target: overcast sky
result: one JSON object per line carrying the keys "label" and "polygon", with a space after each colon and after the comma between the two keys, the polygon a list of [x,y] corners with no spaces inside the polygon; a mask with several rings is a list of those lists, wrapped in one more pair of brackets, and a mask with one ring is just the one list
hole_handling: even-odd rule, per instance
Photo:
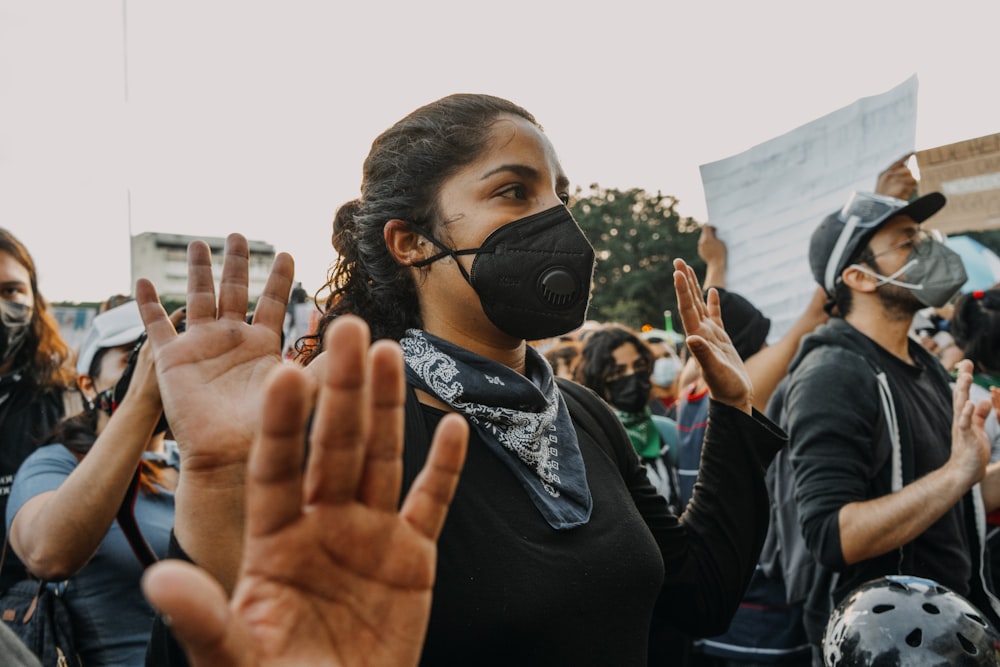
{"label": "overcast sky", "polygon": [[698,165],[732,155],[864,97],[885,92],[915,73],[919,77],[917,147],[922,149],[1000,131],[996,38],[1000,4],[992,0],[938,4],[906,2],[678,2],[623,0],[601,3],[522,1],[486,3],[434,0],[420,2],[248,1],[0,0],[0,222],[26,243],[39,266],[42,292],[51,300],[100,300],[113,293],[131,292],[128,235],[149,231],[218,236],[237,231],[294,255],[299,279],[310,292],[320,287],[331,259],[330,222],[338,204],[357,196],[362,161],[374,136],[416,107],[453,92],[485,92],[506,97],[530,109],[544,126],[574,184],[659,190],[679,197],[681,214],[706,220]]}

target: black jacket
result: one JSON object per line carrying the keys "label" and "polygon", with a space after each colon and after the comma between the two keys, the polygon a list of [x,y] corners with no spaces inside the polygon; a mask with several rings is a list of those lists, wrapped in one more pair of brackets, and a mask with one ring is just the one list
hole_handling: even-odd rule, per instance
{"label": "black jacket", "polygon": [[[898,424],[898,463],[902,486],[914,481],[914,454],[910,420],[901,401],[887,403],[880,399],[879,358],[884,353],[877,344],[840,318],[831,320],[805,339],[790,368],[785,401],[795,502],[799,523],[808,550],[820,565],[805,607],[805,625],[811,641],[819,643],[830,611],[841,598],[862,583],[891,573],[913,574],[910,545],[852,566],[843,561],[839,529],[839,510],[844,504],[885,496],[893,491],[893,423]],[[972,572],[978,574],[983,558],[983,546],[975,518],[983,509],[977,487],[963,498]],[[931,380],[950,403],[950,377],[938,361],[915,342],[909,348],[916,362],[931,374]],[[971,601],[997,622],[999,609],[983,578],[975,575],[969,585]],[[881,382],[890,397],[900,392],[883,373]]]}

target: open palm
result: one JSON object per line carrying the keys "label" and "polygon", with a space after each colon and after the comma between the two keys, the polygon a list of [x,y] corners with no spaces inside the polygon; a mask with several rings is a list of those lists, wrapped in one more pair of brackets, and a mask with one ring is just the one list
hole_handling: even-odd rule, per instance
{"label": "open palm", "polygon": [[745,367],[723,325],[718,294],[714,289],[709,290],[707,299],[703,298],[696,276],[692,268],[680,259],[674,259],[674,282],[678,300],[678,307],[685,332],[687,345],[698,362],[712,398],[748,413],[752,412],[753,388]]}
{"label": "open palm", "polygon": [[[399,509],[405,389],[401,352],[396,344],[384,341],[368,347],[368,328],[357,318],[339,318],[329,329],[325,354],[314,362],[326,365],[319,388],[313,376],[290,366],[274,371],[268,381],[261,426],[250,460],[247,482],[246,541],[240,574],[230,603],[217,583],[193,566],[168,562],[151,569],[144,584],[152,603],[171,617],[174,632],[186,647],[193,665],[413,665],[418,663],[429,616],[436,557],[436,544],[463,462],[468,430],[463,419],[451,415],[440,424],[426,465]],[[314,411],[308,460],[303,472],[303,447],[308,416]]]}
{"label": "open palm", "polygon": [[246,238],[234,233],[227,238],[225,257],[217,304],[209,246],[199,241],[192,243],[188,251],[188,287],[185,332],[178,336],[160,305],[152,284],[144,279],[137,282],[137,299],[154,353],[162,400],[172,431],[177,440],[188,471],[245,463],[248,448],[260,419],[261,391],[268,372],[280,363],[281,329],[294,272],[293,262],[287,254],[278,254],[268,281],[254,312],[253,325],[247,324],[249,255]]}

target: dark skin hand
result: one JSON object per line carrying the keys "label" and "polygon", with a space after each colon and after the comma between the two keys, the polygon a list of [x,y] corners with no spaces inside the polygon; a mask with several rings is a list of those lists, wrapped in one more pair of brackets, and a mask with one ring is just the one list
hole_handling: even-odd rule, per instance
{"label": "dark skin hand", "polygon": [[718,293],[715,289],[710,289],[706,298],[702,299],[702,292],[694,270],[681,259],[674,259],[674,282],[682,324],[687,333],[686,344],[701,368],[702,375],[713,399],[752,414],[753,388],[745,367],[723,326]]}
{"label": "dark skin hand", "polygon": [[[468,426],[459,415],[447,415],[437,429],[426,465],[399,507],[405,385],[401,350],[394,342],[380,341],[370,346],[368,328],[359,318],[343,317],[331,325],[326,342],[328,368],[321,383],[304,370],[289,365],[274,369],[266,382],[261,428],[252,447],[247,476],[246,537],[240,571],[231,600],[208,573],[181,561],[165,561],[149,569],[142,586],[153,605],[168,616],[194,667],[229,666],[327,665],[397,667],[418,664],[429,617],[436,558],[436,546],[465,456]],[[309,414],[315,408],[308,459],[303,467],[305,433]]]}

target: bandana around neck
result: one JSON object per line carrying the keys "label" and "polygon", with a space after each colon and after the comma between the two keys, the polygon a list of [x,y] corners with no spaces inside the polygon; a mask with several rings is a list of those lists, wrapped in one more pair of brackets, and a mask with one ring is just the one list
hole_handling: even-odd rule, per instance
{"label": "bandana around neck", "polygon": [[567,406],[556,386],[551,369],[538,352],[528,345],[526,352],[526,375],[417,329],[409,329],[400,343],[405,357],[407,383],[436,397],[465,416],[490,449],[517,478],[533,503],[552,528],[559,530],[586,524],[592,511],[592,499],[587,482],[583,459]]}

